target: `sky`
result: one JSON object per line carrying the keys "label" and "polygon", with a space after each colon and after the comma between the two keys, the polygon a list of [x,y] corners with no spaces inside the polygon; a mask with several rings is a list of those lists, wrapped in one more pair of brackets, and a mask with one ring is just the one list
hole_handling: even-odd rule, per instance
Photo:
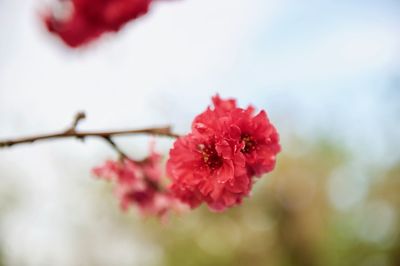
{"label": "sky", "polygon": [[[354,152],[363,164],[396,163],[400,155],[396,147],[400,144],[399,110],[400,5],[399,1],[317,0],[192,0],[158,1],[154,3],[150,14],[126,26],[118,34],[105,36],[99,41],[80,51],[69,51],[55,38],[45,31],[38,14],[51,1],[31,0],[0,0],[0,90],[0,138],[20,136],[62,129],[68,125],[75,112],[84,110],[89,118],[81,124],[82,129],[116,129],[171,124],[179,134],[188,131],[192,118],[210,103],[210,98],[217,93],[224,97],[235,97],[241,105],[252,104],[267,111],[281,133],[283,143],[292,136],[300,136],[310,140],[325,136],[341,143]],[[56,262],[60,253],[69,258],[62,250],[70,239],[63,220],[65,216],[58,206],[75,206],[70,193],[79,185],[90,186],[93,180],[81,181],[93,165],[115,154],[104,143],[93,140],[84,144],[71,140],[12,148],[0,151],[0,191],[12,187],[24,193],[28,199],[18,211],[1,223],[2,232],[12,260],[32,254],[46,246]],[[147,138],[122,138],[117,142],[142,157],[147,149]],[[170,140],[160,140],[158,148],[166,153],[171,144]],[[39,255],[30,261],[31,265],[39,265],[43,259]],[[14,245],[22,239],[25,244],[17,250]],[[48,238],[60,246],[48,247]],[[83,212],[90,207],[83,205],[77,212]],[[83,192],[72,192],[74,197],[81,197]]]}

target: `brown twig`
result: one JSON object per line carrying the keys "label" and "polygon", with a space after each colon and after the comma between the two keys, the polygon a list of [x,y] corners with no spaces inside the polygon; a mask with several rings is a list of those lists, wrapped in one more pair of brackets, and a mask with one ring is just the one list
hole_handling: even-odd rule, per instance
{"label": "brown twig", "polygon": [[83,112],[78,112],[75,116],[72,124],[69,130],[70,131],[74,131],[76,130],[79,123],[80,122],[86,118],[86,114]]}
{"label": "brown twig", "polygon": [[76,115],[70,128],[64,131],[58,133],[38,135],[34,136],[18,138],[8,140],[0,141],[0,148],[10,147],[21,144],[32,143],[39,141],[45,140],[67,138],[75,138],[83,140],[88,137],[96,137],[101,138],[105,140],[122,156],[126,156],[118,147],[112,139],[112,137],[124,135],[136,135],[140,134],[149,135],[165,136],[168,137],[177,138],[180,136],[173,133],[170,126],[163,127],[159,127],[140,129],[119,130],[113,131],[79,131],[77,127],[80,121],[86,117],[84,113],[81,112]]}
{"label": "brown twig", "polygon": [[118,153],[120,158],[118,159],[125,159],[125,158],[133,160],[127,156],[119,147],[112,139],[111,137],[104,137],[104,140],[111,145],[112,148]]}

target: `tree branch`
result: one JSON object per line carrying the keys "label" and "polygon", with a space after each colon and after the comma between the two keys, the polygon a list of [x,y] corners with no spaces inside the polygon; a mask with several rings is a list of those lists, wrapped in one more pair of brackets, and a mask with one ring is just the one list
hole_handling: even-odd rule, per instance
{"label": "tree branch", "polygon": [[70,128],[64,131],[57,133],[32,136],[12,139],[0,141],[0,148],[5,148],[10,147],[21,144],[33,143],[38,141],[54,139],[71,138],[75,138],[83,140],[88,137],[96,137],[101,138],[105,140],[112,145],[115,150],[121,155],[125,156],[123,152],[119,149],[115,143],[113,142],[112,137],[116,136],[127,135],[152,135],[170,137],[174,138],[178,138],[180,136],[174,133],[173,133],[170,126],[149,128],[139,129],[119,130],[113,131],[79,131],[77,127],[80,121],[86,117],[84,113],[82,111],[76,115]]}

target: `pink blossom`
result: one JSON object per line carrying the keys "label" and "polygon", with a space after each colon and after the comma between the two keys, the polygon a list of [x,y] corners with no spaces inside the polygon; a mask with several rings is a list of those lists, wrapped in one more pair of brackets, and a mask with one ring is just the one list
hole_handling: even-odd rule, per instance
{"label": "pink blossom", "polygon": [[241,153],[233,150],[227,141],[223,139],[203,137],[197,134],[190,134],[177,140],[170,152],[170,158],[167,164],[167,170],[173,181],[170,187],[172,193],[193,208],[197,207],[203,201],[207,203],[212,210],[222,210],[226,207],[232,206],[241,202],[241,198],[249,193],[251,183],[246,171],[244,157]]}
{"label": "pink blossom", "polygon": [[182,204],[161,186],[161,156],[153,151],[150,156],[143,161],[137,162],[126,158],[122,160],[116,161],[109,160],[102,165],[93,169],[93,174],[98,177],[106,180],[112,182],[115,187],[115,191],[120,203],[121,209],[126,210],[131,206],[136,206],[144,216],[154,215],[159,217],[163,217],[171,210],[179,210],[183,208]]}
{"label": "pink blossom", "polygon": [[276,162],[276,156],[280,151],[279,136],[275,128],[269,120],[265,111],[263,110],[256,114],[254,107],[250,106],[245,109],[237,107],[235,99],[222,100],[218,95],[213,98],[214,109],[209,108],[204,112],[196,117],[192,125],[193,130],[203,134],[221,134],[234,147],[241,150],[246,159],[246,166],[250,176],[260,176],[273,170]]}
{"label": "pink blossom", "polygon": [[220,211],[241,203],[243,198],[249,194],[255,177],[272,171],[275,165],[276,155],[280,150],[279,137],[275,128],[268,119],[265,110],[254,116],[254,108],[250,106],[246,109],[238,108],[234,99],[222,100],[218,95],[213,98],[214,108],[210,107],[196,117],[192,124],[192,132],[176,141],[170,152],[170,157],[167,163],[167,172],[172,180],[171,191],[174,195],[194,208],[204,202],[213,210]]}
{"label": "pink blossom", "polygon": [[107,32],[117,32],[129,21],[134,20],[147,13],[152,0],[149,0],[64,0],[60,0],[60,5],[59,12],[47,11],[43,18],[44,23],[49,31],[57,35],[70,47],[77,47],[90,42]]}

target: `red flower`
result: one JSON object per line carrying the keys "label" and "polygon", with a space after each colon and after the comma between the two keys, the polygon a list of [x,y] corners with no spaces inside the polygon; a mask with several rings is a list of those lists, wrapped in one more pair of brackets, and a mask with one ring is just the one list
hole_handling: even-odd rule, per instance
{"label": "red flower", "polygon": [[269,121],[264,110],[254,116],[254,108],[250,106],[245,109],[237,108],[235,99],[223,100],[217,95],[213,98],[214,108],[209,108],[194,119],[191,133],[177,140],[170,152],[170,158],[167,163],[167,171],[172,180],[171,190],[174,195],[194,208],[204,202],[213,210],[221,210],[241,203],[243,197],[247,196],[251,189],[254,177],[271,171],[275,167],[276,155],[280,150],[279,138],[275,128]]}
{"label": "red flower", "polygon": [[126,158],[119,161],[108,161],[103,165],[93,169],[93,173],[100,178],[110,181],[115,185],[116,194],[120,201],[121,208],[126,211],[131,205],[135,206],[140,210],[142,214],[148,216],[153,215],[164,217],[170,209],[178,210],[183,208],[182,204],[167,191],[164,190],[161,185],[161,157],[159,154],[152,152],[151,156],[141,162],[137,162]]}
{"label": "red flower", "polygon": [[61,7],[61,14],[55,14],[55,12],[48,12],[43,18],[48,30],[57,35],[70,47],[78,47],[94,40],[104,33],[109,32],[118,32],[122,26],[128,22],[137,18],[147,13],[152,0],[59,0]]}
{"label": "red flower", "polygon": [[222,210],[227,207],[240,203],[243,196],[247,195],[250,191],[251,183],[249,178],[246,173],[244,157],[240,152],[234,151],[225,139],[221,139],[216,136],[212,137],[206,137],[196,134],[190,134],[177,140],[170,152],[170,158],[167,163],[167,170],[173,181],[170,187],[173,194],[193,208],[197,207],[203,201],[207,203],[212,210]]}
{"label": "red flower", "polygon": [[256,116],[254,107],[250,106],[245,109],[238,108],[234,99],[222,100],[218,95],[213,98],[214,110],[209,108],[203,113],[196,117],[192,126],[193,130],[203,134],[222,134],[224,138],[228,140],[235,147],[240,149],[246,160],[247,169],[250,176],[259,176],[274,169],[276,161],[276,154],[280,152],[279,136],[275,128],[270,122],[265,111],[261,110]]}

